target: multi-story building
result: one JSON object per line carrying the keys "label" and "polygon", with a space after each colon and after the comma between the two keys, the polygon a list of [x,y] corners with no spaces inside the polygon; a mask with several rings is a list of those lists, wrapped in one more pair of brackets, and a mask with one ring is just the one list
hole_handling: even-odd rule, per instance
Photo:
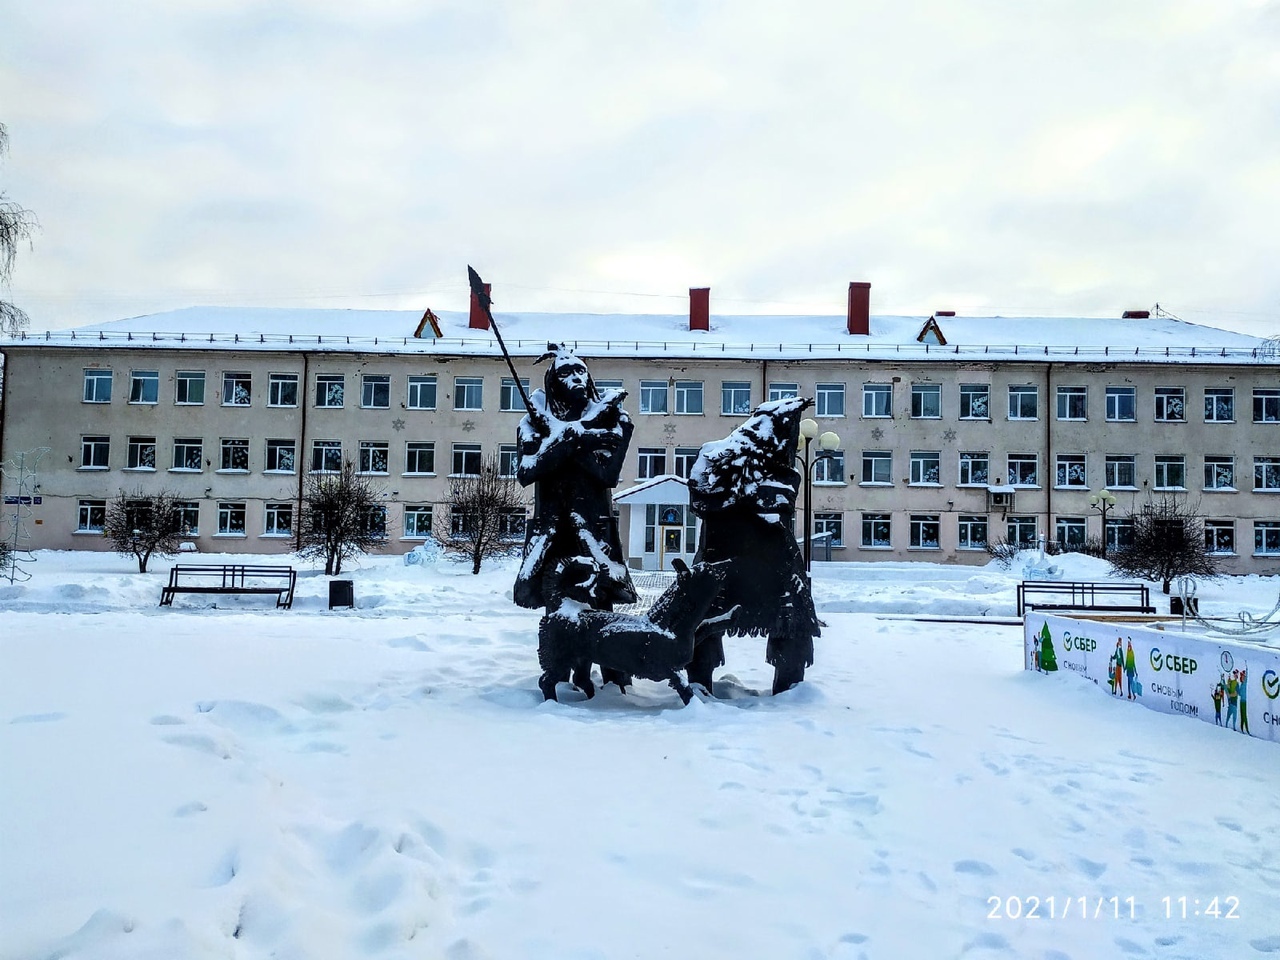
{"label": "multi-story building", "polygon": [[[588,362],[597,384],[624,387],[636,428],[618,497],[623,534],[636,565],[656,566],[693,553],[697,529],[681,484],[659,479],[687,477],[702,442],[723,437],[760,401],[799,394],[814,399],[813,419],[841,438],[839,453],[813,463],[811,507],[815,531],[831,536],[833,560],[916,559],[985,563],[988,541],[1124,542],[1129,513],[1162,494],[1189,498],[1206,520],[1206,538],[1228,573],[1280,573],[1280,364],[1270,342],[1138,311],[1117,319],[869,317],[867,284],[851,284],[846,316],[708,316],[706,291],[693,291],[689,316],[518,314],[496,316],[521,377],[538,386],[543,369],[532,364],[549,340],[566,341]],[[386,488],[387,550],[406,550],[425,538],[448,496],[449,477],[473,472],[490,453],[515,472],[515,428],[524,410],[512,376],[481,313],[439,315],[439,336],[414,312],[195,308],[75,330],[26,335],[4,343],[3,458],[44,449],[27,525],[35,548],[107,548],[100,531],[106,503],[122,490],[174,490],[186,503],[186,528],[197,549],[254,552],[290,551],[305,475],[353,461]],[[1089,501],[1106,487],[1119,500],[1107,518]]]}

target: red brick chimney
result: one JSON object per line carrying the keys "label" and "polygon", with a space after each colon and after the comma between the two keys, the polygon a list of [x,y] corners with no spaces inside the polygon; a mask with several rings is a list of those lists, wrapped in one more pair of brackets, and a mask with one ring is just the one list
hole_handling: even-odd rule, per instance
{"label": "red brick chimney", "polygon": [[709,294],[710,288],[690,288],[689,293],[690,299],[689,330],[709,331]]}
{"label": "red brick chimney", "polygon": [[851,335],[869,335],[869,310],[870,282],[849,282],[848,299],[847,332]]}
{"label": "red brick chimney", "polygon": [[[472,291],[470,299],[470,306],[469,329],[489,330],[490,326],[488,318],[480,303],[476,293]],[[484,282],[483,286],[486,295],[491,294],[492,284]]]}

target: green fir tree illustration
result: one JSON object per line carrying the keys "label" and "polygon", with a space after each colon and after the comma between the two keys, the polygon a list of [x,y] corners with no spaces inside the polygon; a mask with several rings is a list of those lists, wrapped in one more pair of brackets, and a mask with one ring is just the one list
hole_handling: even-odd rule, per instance
{"label": "green fir tree illustration", "polygon": [[1040,654],[1040,668],[1045,672],[1053,672],[1058,670],[1053,643],[1047,623],[1042,626],[1040,634],[1041,647]]}

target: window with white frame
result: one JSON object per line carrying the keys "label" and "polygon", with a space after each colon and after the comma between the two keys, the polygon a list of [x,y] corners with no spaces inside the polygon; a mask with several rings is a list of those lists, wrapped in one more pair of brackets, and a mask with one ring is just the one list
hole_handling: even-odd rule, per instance
{"label": "window with white frame", "polygon": [[891,515],[887,513],[862,513],[861,518],[861,547],[868,549],[886,549],[891,548]]}
{"label": "window with white frame", "polygon": [[78,503],[78,510],[77,533],[90,533],[99,534],[103,533],[105,525],[106,501],[94,499],[80,499]]}
{"label": "window with white frame", "polygon": [[1037,518],[1033,516],[1011,516],[1006,518],[1006,542],[1024,548],[1038,544],[1038,525]]}
{"label": "window with white frame", "polygon": [[[525,408],[520,391],[517,387],[515,378],[503,377],[500,384],[500,411],[507,412],[524,412]],[[527,396],[529,389],[529,378],[520,378],[520,384]]]}
{"label": "window with white frame", "polygon": [[111,402],[112,382],[112,371],[101,369],[84,369],[83,403],[107,403]]}
{"label": "window with white frame", "polygon": [[1010,453],[1007,457],[1007,481],[1009,485],[1018,486],[1033,487],[1038,485],[1038,458],[1036,453]]}
{"label": "window with white frame", "polygon": [[220,471],[225,472],[249,472],[249,440],[245,438],[221,438]]}
{"label": "window with white frame", "polygon": [[1254,460],[1254,491],[1280,492],[1280,457],[1268,456],[1256,456]]}
{"label": "window with white frame", "polygon": [[1170,489],[1176,490],[1185,488],[1185,457],[1181,455],[1156,455],[1154,459],[1155,467],[1153,486],[1155,490]]}
{"label": "window with white frame", "polygon": [[845,463],[843,451],[831,451],[818,456],[813,465],[813,484],[845,484]]}
{"label": "window with white frame", "polygon": [[1087,420],[1087,388],[1083,386],[1058,386],[1057,391],[1057,420]]}
{"label": "window with white frame", "polygon": [[1268,520],[1254,521],[1254,554],[1271,556],[1280,555],[1280,521]]}
{"label": "window with white frame", "polygon": [[1008,386],[1008,420],[1033,420],[1038,419],[1038,387],[1034,385],[1021,384]]}
{"label": "window with white frame", "polygon": [[499,448],[499,475],[505,477],[515,477],[519,466],[519,456],[518,447],[514,444],[501,444]]}
{"label": "window with white frame", "polygon": [[1154,391],[1155,407],[1154,419],[1158,422],[1184,422],[1186,418],[1185,397],[1185,388],[1180,386],[1167,386],[1165,387],[1156,387]]}
{"label": "window with white frame", "polygon": [[299,376],[295,373],[270,373],[268,383],[268,407],[298,407]]}
{"label": "window with white frame", "polygon": [[910,451],[910,483],[914,485],[940,485],[940,451]]}
{"label": "window with white frame", "polygon": [[296,471],[296,441],[292,439],[267,439],[265,449],[265,472],[291,474]]}
{"label": "window with white frame", "polygon": [[246,502],[237,502],[223,501],[218,503],[218,520],[217,533],[221,536],[244,536],[246,532]]}
{"label": "window with white frame", "polygon": [[862,452],[862,462],[861,483],[892,485],[892,451],[868,450]]}
{"label": "window with white frame", "polygon": [[361,524],[362,532],[367,536],[377,539],[385,539],[387,535],[387,510],[385,506],[380,504],[366,507],[361,516]]}
{"label": "window with white frame", "polygon": [[483,407],[483,377],[455,377],[454,386],[454,409],[461,411],[480,411]]}
{"label": "window with white frame", "polygon": [[1107,386],[1105,396],[1106,414],[1106,420],[1112,422],[1130,422],[1136,420],[1136,388],[1132,386]]}
{"label": "window with white frame", "polygon": [[703,402],[703,381],[677,380],[674,387],[675,401],[675,414],[700,415],[704,413]]}
{"label": "window with white frame", "polygon": [[205,401],[205,370],[178,370],[175,375],[175,404],[180,405],[203,405]]}
{"label": "window with white frame", "polygon": [[824,512],[813,514],[813,521],[814,525],[813,534],[815,538],[824,534],[830,535],[830,543],[832,547],[843,547],[843,513]]}
{"label": "window with white frame", "polygon": [[603,395],[606,390],[612,390],[621,391],[623,388],[623,379],[613,378],[606,379],[592,377],[593,381],[597,389],[597,392]]}
{"label": "window with white frame", "polygon": [[369,409],[388,409],[390,405],[390,375],[366,374],[362,376],[362,407]]}
{"label": "window with white frame", "polygon": [[437,377],[433,375],[412,375],[407,377],[407,408],[415,410],[435,410],[437,401]]}
{"label": "window with white frame", "polygon": [[1134,542],[1136,526],[1131,518],[1108,518],[1104,533],[1106,546],[1108,551],[1123,549],[1132,546]]}
{"label": "window with white frame", "polygon": [[385,442],[373,441],[361,441],[359,445],[359,472],[363,474],[373,474],[384,475],[389,473],[389,444]]}
{"label": "window with white frame", "polygon": [[845,383],[817,383],[815,387],[815,413],[818,418],[843,418],[845,414]]}
{"label": "window with white frame", "polygon": [[316,396],[315,407],[320,408],[343,408],[345,400],[345,377],[341,374],[316,374]]}
{"label": "window with white frame", "polygon": [[159,384],[159,375],[157,370],[134,370],[131,374],[131,381],[129,403],[154,404],[158,402]]}
{"label": "window with white frame", "polygon": [[291,536],[293,532],[293,504],[286,502],[265,502],[264,507],[264,527],[263,536],[270,537],[284,537]]}
{"label": "window with white frame", "polygon": [[666,474],[666,454],[664,448],[638,448],[638,479],[649,479]]}
{"label": "window with white frame", "polygon": [[1274,389],[1253,389],[1253,423],[1275,423],[1280,422],[1280,390]]}
{"label": "window with white frame", "polygon": [[965,550],[985,550],[988,543],[988,518],[983,515],[958,515],[958,549]]}
{"label": "window with white frame", "polygon": [[639,412],[643,414],[668,414],[668,380],[640,380],[640,391]]}
{"label": "window with white frame", "polygon": [[960,419],[979,420],[990,420],[990,384],[961,384],[959,390],[960,405],[959,410]]}
{"label": "window with white frame", "polygon": [[863,418],[892,418],[892,384],[886,383],[869,383],[863,385],[862,391],[863,403]]}
{"label": "window with white frame", "polygon": [[1104,485],[1110,490],[1130,488],[1136,488],[1136,459],[1134,455],[1116,455],[1108,454],[1105,458]]}
{"label": "window with white frame", "polygon": [[1205,519],[1203,527],[1204,531],[1206,552],[1216,555],[1235,555],[1235,526],[1233,520]]}
{"label": "window with white frame", "polygon": [[100,435],[87,435],[82,437],[82,453],[80,469],[107,469],[109,465],[109,456],[110,442],[109,437]]}
{"label": "window with white frame", "polygon": [[1204,489],[1216,491],[1235,491],[1235,467],[1234,456],[1216,456],[1205,455],[1204,460]]}
{"label": "window with white frame", "polygon": [[199,503],[195,501],[176,501],[175,507],[178,532],[185,537],[199,536]]}
{"label": "window with white frame", "polygon": [[327,439],[313,440],[310,472],[321,473],[336,473],[341,471],[343,463],[343,457],[342,444],[340,440]]}
{"label": "window with white frame", "polygon": [[429,504],[406,504],[403,509],[403,536],[407,539],[426,539],[432,535],[433,519],[433,507]]}
{"label": "window with white frame", "polygon": [[799,394],[799,387],[797,382],[771,382],[768,387],[768,400],[773,401],[796,398]]}
{"label": "window with white frame", "polygon": [[450,506],[450,532],[453,537],[469,538],[474,535],[476,528],[476,516],[475,511],[465,506],[455,504]]}
{"label": "window with white frame", "polygon": [[435,470],[434,456],[435,450],[435,442],[425,441],[409,441],[406,445],[406,456],[405,473],[421,475],[434,474]]}
{"label": "window with white frame", "polygon": [[1088,485],[1087,480],[1087,467],[1086,454],[1057,454],[1055,483],[1056,487],[1085,489]]}
{"label": "window with white frame", "polygon": [[222,398],[222,404],[229,406],[250,406],[252,394],[251,374],[247,372],[224,372]]}
{"label": "window with white frame", "polygon": [[1204,418],[1206,423],[1230,423],[1235,421],[1234,402],[1234,388],[1226,387],[1210,387],[1204,389]]}
{"label": "window with white frame", "polygon": [[1060,517],[1056,519],[1055,532],[1055,538],[1059,548],[1067,551],[1078,550],[1085,545],[1087,534],[1087,524],[1085,518],[1079,517]]}
{"label": "window with white frame", "polygon": [[986,486],[989,482],[989,452],[985,451],[960,452],[959,459],[959,475],[958,486]]}
{"label": "window with white frame", "polygon": [[454,443],[452,447],[452,476],[480,476],[482,467],[482,452],[480,444],[466,443]]}
{"label": "window with white frame", "polygon": [[199,472],[203,470],[203,443],[202,438],[175,438],[173,448],[172,470]]}
{"label": "window with white frame", "polygon": [[673,467],[675,475],[684,479],[688,479],[700,452],[699,448],[686,448],[676,447],[673,453]]}
{"label": "window with white frame", "polygon": [[933,514],[911,514],[910,519],[910,534],[909,547],[916,549],[940,549],[940,544],[939,529],[940,531],[939,515]]}
{"label": "window with white frame", "polygon": [[128,440],[127,461],[127,469],[154,471],[156,467],[156,437],[129,436]]}
{"label": "window with white frame", "polygon": [[919,418],[936,419],[941,417],[941,384],[913,384],[911,392],[911,418]]}
{"label": "window with white frame", "polygon": [[751,392],[750,383],[745,381],[728,381],[722,382],[721,401],[721,415],[736,415],[747,414],[751,412]]}
{"label": "window with white frame", "polygon": [[509,507],[500,509],[498,519],[498,535],[500,539],[512,541],[522,540],[525,535],[525,526],[527,515],[526,510],[521,507]]}

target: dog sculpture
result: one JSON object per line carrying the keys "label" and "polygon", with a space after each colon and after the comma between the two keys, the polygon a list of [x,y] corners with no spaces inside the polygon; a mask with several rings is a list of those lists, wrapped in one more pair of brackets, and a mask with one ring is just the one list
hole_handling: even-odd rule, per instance
{"label": "dog sculpture", "polygon": [[704,618],[721,589],[729,561],[696,564],[692,569],[675,559],[676,580],[643,615],[591,610],[586,604],[566,594],[555,609],[541,620],[539,640],[540,688],[546,699],[556,699],[555,684],[573,674],[574,681],[590,699],[595,691],[590,676],[592,662],[626,675],[670,683],[686,705],[692,697],[692,690],[680,673],[692,658],[696,642],[704,635],[729,630],[738,611],[736,606],[710,621]]}

